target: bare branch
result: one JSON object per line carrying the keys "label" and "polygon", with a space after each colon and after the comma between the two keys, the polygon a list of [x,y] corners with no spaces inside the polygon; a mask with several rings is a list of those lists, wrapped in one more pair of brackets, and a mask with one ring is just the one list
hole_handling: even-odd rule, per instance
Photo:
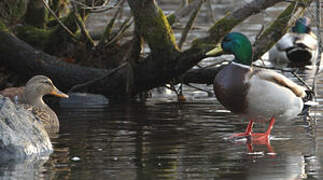
{"label": "bare branch", "polygon": [[167,16],[168,21],[171,25],[175,23],[175,22],[188,15],[194,10],[198,9],[200,5],[203,1],[204,0],[193,0],[192,2],[185,6],[184,6],[181,8],[177,10],[173,13]]}
{"label": "bare branch", "polygon": [[194,11],[186,25],[184,30],[183,30],[181,38],[178,45],[180,49],[181,49],[186,39],[188,34],[191,29],[198,14],[203,3],[203,1],[200,1],[199,5],[198,6]]}
{"label": "bare branch", "polygon": [[78,37],[77,39],[76,37],[72,31],[66,26],[65,26],[63,22],[61,22],[59,18],[58,18],[53,10],[49,7],[48,3],[44,0],[42,0],[44,5],[52,15],[57,21],[64,30],[74,39],[79,41]]}
{"label": "bare branch", "polygon": [[113,9],[122,3],[123,0],[115,0],[114,4],[110,5],[109,6],[110,0],[105,0],[103,4],[99,6],[94,6],[94,4],[91,5],[93,6],[89,6],[85,4],[80,2],[77,0],[71,0],[71,2],[72,2],[79,5],[81,9],[86,10],[87,10],[91,13],[100,13]]}

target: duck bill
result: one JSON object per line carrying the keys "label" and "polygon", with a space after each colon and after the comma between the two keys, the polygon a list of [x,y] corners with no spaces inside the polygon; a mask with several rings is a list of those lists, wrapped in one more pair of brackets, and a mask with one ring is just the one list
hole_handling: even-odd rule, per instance
{"label": "duck bill", "polygon": [[213,56],[223,53],[223,50],[220,44],[218,44],[215,48],[211,50],[206,53],[206,56]]}
{"label": "duck bill", "polygon": [[62,92],[56,88],[50,92],[50,94],[58,97],[64,98],[68,98],[69,96],[66,94]]}
{"label": "duck bill", "polygon": [[317,39],[317,38],[316,34],[311,31],[309,34],[311,36],[315,39]]}

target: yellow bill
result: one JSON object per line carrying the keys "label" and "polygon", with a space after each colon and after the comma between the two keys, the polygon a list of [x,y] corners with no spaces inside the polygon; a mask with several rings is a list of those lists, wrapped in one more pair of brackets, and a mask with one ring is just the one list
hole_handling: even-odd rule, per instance
{"label": "yellow bill", "polygon": [[62,92],[56,88],[55,88],[49,93],[52,95],[63,98],[67,98],[70,97],[66,94]]}
{"label": "yellow bill", "polygon": [[218,44],[215,48],[211,50],[206,53],[206,56],[214,56],[218,54],[223,53],[223,48],[222,50],[221,44]]}

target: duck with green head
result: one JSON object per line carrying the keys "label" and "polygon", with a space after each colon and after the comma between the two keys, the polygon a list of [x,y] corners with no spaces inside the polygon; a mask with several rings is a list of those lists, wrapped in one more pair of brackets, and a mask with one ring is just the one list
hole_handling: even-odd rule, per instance
{"label": "duck with green head", "polygon": [[[267,140],[269,136],[276,119],[280,118],[290,119],[295,117],[302,111],[303,105],[302,97],[306,95],[304,88],[298,85],[282,75],[274,71],[262,69],[256,69],[251,67],[253,53],[251,44],[246,36],[238,32],[232,32],[225,36],[219,48],[210,51],[206,54],[209,55],[214,54],[220,51],[230,54],[233,54],[235,58],[231,64],[225,66],[216,76],[214,82],[214,91],[217,98],[221,104],[229,110],[249,120],[248,126],[245,132],[233,135],[234,136],[238,136],[253,137],[254,139]],[[265,121],[270,121],[270,125],[265,133],[253,133],[252,129],[254,122]]]}
{"label": "duck with green head", "polygon": [[302,17],[297,20],[295,24],[292,28],[292,32],[285,34],[275,45],[269,52],[269,60],[274,66],[283,67],[287,66],[292,67],[303,67],[307,65],[313,65],[318,55],[318,41],[316,35],[312,31],[310,27],[311,23],[310,19],[306,17]]}

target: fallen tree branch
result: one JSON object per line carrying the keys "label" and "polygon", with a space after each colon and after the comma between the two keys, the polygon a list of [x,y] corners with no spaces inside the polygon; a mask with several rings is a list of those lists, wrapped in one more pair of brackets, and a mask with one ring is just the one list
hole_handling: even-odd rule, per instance
{"label": "fallen tree branch", "polygon": [[[184,83],[190,83],[194,82],[202,84],[211,84],[219,68],[210,68],[198,70],[190,69],[205,57],[205,52],[219,42],[222,37],[239,23],[248,17],[282,0],[255,0],[250,3],[237,10],[218,21],[209,31],[209,36],[197,40],[191,48],[183,52],[179,52],[176,47],[172,38],[172,33],[166,31],[171,29],[164,28],[162,23],[169,24],[164,18],[161,22],[159,18],[150,18],[147,24],[140,24],[139,32],[140,31],[152,50],[156,52],[159,50],[164,53],[159,56],[153,54],[131,64],[131,79],[131,96],[150,89],[161,86],[182,75],[182,79]],[[123,96],[128,97],[128,91],[127,86],[129,70],[129,66],[125,65],[113,71],[114,72],[98,69],[86,68],[71,64],[60,62],[56,58],[35,50],[10,34],[0,29],[0,51],[1,65],[5,65],[22,74],[44,74],[50,76],[57,83],[59,88],[68,89],[78,84],[80,84],[72,90],[76,91],[102,94],[108,97]],[[144,11],[134,16],[136,24],[138,26],[138,16],[148,15],[146,13],[161,13],[161,11],[155,3],[147,0],[142,3],[153,9],[146,10],[139,6],[137,10]],[[19,49],[19,52],[13,52],[12,49]],[[230,18],[236,18],[233,24]],[[135,3],[134,0],[127,0],[130,2]],[[162,31],[158,31],[159,27],[162,27]],[[224,21],[228,20],[227,25]],[[141,1],[135,1],[142,4]],[[219,26],[224,24],[227,26]],[[245,13],[239,11],[246,11]],[[215,27],[220,29],[214,29]]]}
{"label": "fallen tree branch", "polygon": [[76,65],[63,62],[53,56],[51,56],[41,51],[36,50],[32,47],[21,40],[12,35],[5,27],[0,21],[0,41],[3,43],[0,43],[0,64],[7,67],[13,71],[21,75],[26,78],[30,78],[32,76],[37,74],[41,74],[49,76],[55,83],[59,88],[65,91],[69,89],[74,85],[83,83],[89,81],[95,77],[103,76],[108,71],[106,70],[83,67]]}

